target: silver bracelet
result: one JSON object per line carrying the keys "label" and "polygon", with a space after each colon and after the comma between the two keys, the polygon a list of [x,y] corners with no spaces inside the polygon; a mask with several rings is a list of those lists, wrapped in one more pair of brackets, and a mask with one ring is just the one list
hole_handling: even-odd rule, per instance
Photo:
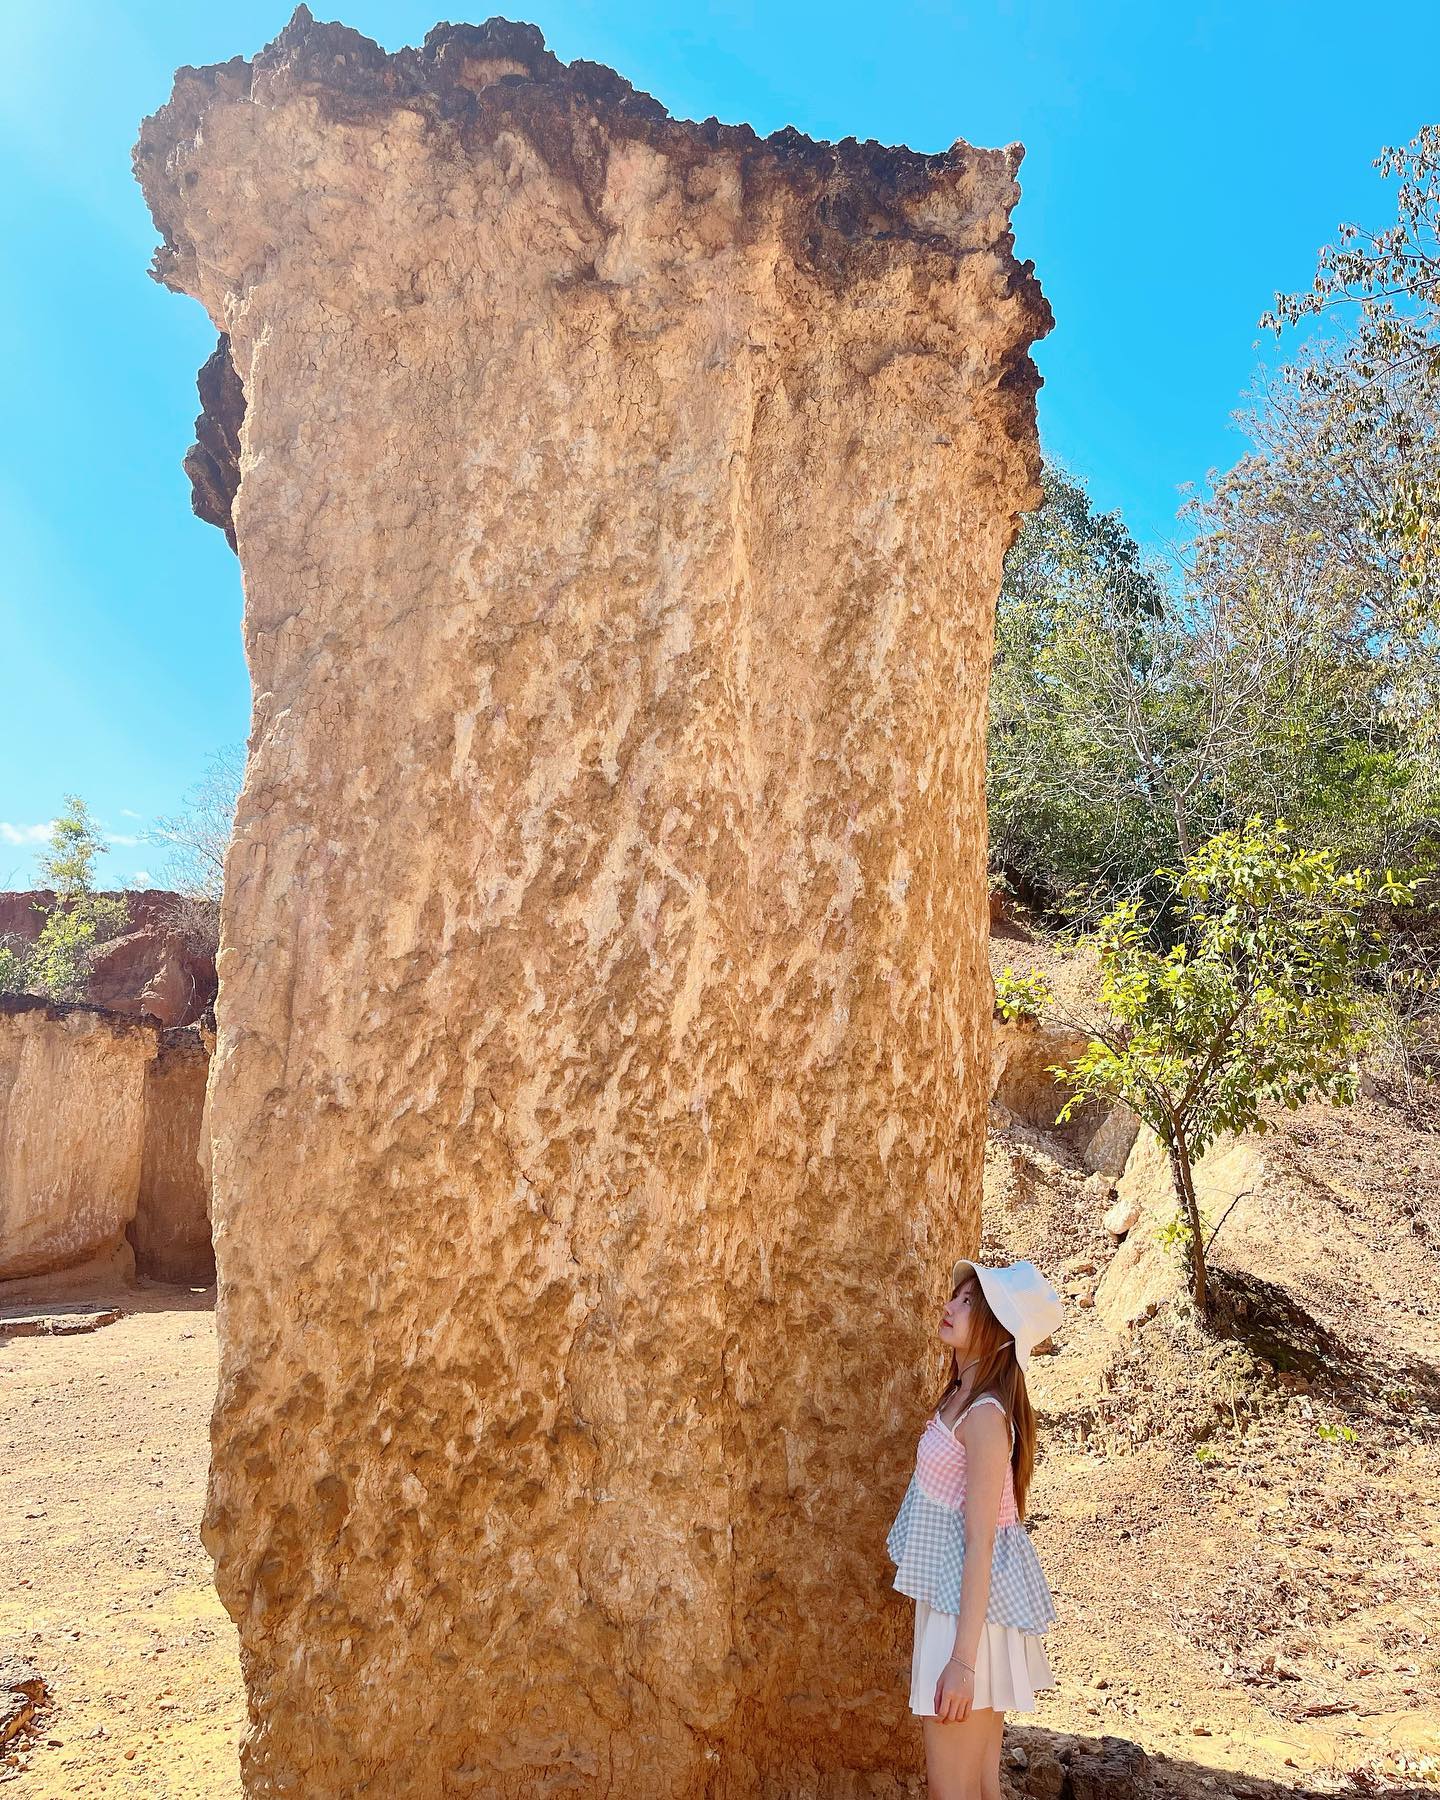
{"label": "silver bracelet", "polygon": [[973,1674],[975,1671],[972,1665],[965,1664],[958,1656],[953,1656],[948,1659],[948,1663],[954,1663]]}

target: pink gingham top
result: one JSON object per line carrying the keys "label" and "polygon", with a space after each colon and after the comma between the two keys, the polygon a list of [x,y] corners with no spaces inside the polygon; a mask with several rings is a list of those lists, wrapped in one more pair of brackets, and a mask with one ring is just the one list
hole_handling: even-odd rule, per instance
{"label": "pink gingham top", "polygon": [[[963,1511],[967,1482],[967,1461],[965,1447],[937,1412],[930,1417],[920,1438],[917,1454],[916,1478],[923,1493],[929,1498],[958,1511]],[[1019,1522],[1011,1463],[1007,1461],[996,1527],[1013,1525]],[[985,1394],[975,1401],[956,1419],[957,1426],[976,1407],[987,1404],[997,1406],[1004,1416],[1004,1406],[996,1396]],[[1011,1426],[1012,1449],[1015,1431]]]}

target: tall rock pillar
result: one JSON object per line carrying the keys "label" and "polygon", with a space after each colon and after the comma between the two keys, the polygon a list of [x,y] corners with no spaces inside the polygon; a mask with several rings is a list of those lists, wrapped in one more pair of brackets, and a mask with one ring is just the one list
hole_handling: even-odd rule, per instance
{"label": "tall rock pillar", "polygon": [[252,1796],[879,1796],[918,1762],[904,1695],[909,1607],[891,1594],[882,1538],[907,1477],[948,1261],[976,1241],[991,997],[985,955],[984,720],[994,598],[1018,513],[1038,498],[1031,344],[1050,315],[1008,232],[1018,149],[931,154],[677,121],[605,68],[556,62],[531,27],[444,27],[397,55],[304,12],[256,59],[183,72],[136,149],[166,284],[199,300],[229,344],[207,387],[238,410],[205,431],[203,510],[235,533],[255,718],[225,897],[212,1119],[222,1362],[206,1535],[241,1642],[253,1720],[244,1765]]}

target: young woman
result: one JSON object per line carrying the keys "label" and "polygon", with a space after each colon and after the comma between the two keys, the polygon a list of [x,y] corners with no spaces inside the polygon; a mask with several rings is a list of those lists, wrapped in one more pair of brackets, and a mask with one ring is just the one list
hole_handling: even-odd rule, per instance
{"label": "young woman", "polygon": [[915,1471],[886,1542],[896,1569],[894,1587],[916,1601],[909,1706],[922,1719],[930,1800],[1000,1800],[999,1765],[1005,1711],[1034,1711],[1036,1691],[1054,1686],[1042,1635],[1056,1615],[1050,1590],[1022,1520],[1035,1454],[1035,1424],[1024,1377],[1031,1350],[1056,1329],[1063,1313],[1059,1296],[1029,1261],[994,1269],[962,1259],[952,1269],[950,1299],[939,1316],[938,1335],[951,1352],[950,1377],[921,1435]]}

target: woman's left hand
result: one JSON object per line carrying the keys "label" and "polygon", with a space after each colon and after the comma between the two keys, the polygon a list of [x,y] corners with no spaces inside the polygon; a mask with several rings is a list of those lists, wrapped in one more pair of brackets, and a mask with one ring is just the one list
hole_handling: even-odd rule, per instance
{"label": "woman's left hand", "polygon": [[961,1722],[968,1717],[973,1707],[975,1680],[973,1671],[953,1657],[945,1666],[937,1683],[935,1698],[935,1713],[942,1722]]}

